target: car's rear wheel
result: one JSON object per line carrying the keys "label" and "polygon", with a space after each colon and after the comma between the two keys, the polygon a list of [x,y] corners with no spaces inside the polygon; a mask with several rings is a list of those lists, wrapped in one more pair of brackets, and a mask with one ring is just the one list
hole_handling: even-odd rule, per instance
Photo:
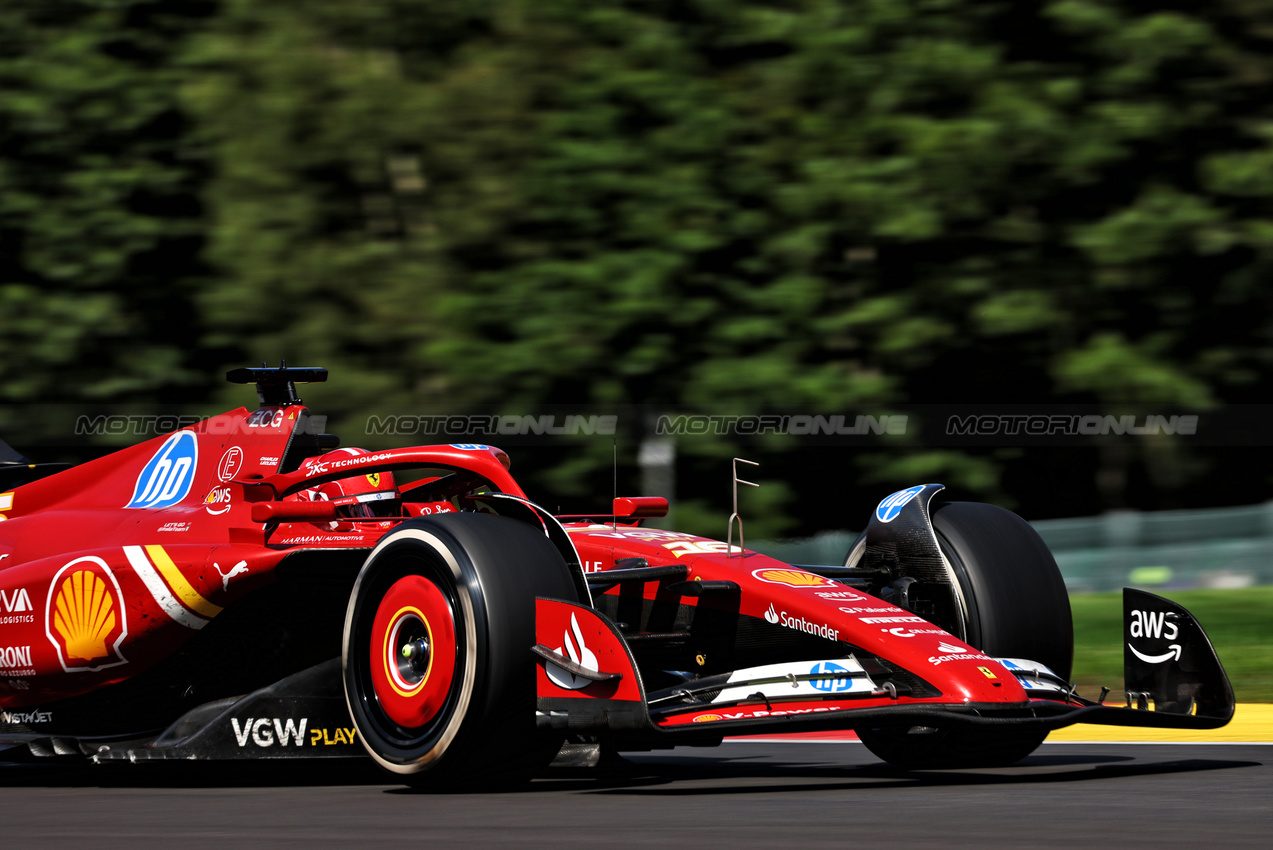
{"label": "car's rear wheel", "polygon": [[[1054,558],[1032,527],[1018,516],[999,507],[979,503],[952,502],[933,505],[931,517],[939,546],[954,570],[963,600],[963,622],[938,624],[988,655],[1028,659],[1042,663],[1067,680],[1072,667],[1073,633],[1068,594]],[[1001,766],[1014,763],[1032,753],[1046,737],[1047,731],[1006,727],[992,728],[961,726],[939,728],[916,726],[857,729],[860,740],[876,755],[890,763],[910,768]]]}
{"label": "car's rear wheel", "polygon": [[343,672],[347,701],[360,738],[374,760],[412,785],[436,787],[506,784],[523,780],[549,761],[561,742],[538,733],[535,721],[535,666],[528,650],[535,642],[535,596],[575,600],[576,594],[568,566],[541,531],[519,520],[483,514],[447,514],[408,521],[384,537],[365,562],[350,599],[344,631]]}

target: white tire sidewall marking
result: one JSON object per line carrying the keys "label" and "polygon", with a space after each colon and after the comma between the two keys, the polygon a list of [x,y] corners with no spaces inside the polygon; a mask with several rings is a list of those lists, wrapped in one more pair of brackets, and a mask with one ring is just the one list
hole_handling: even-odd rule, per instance
{"label": "white tire sidewall marking", "polygon": [[[465,577],[455,556],[443,540],[434,533],[409,527],[389,535],[376,546],[366,559],[351,593],[346,615],[342,645],[342,671],[349,668],[352,618],[362,584],[367,577],[367,569],[384,549],[406,539],[418,540],[433,549],[450,570],[454,579],[462,615],[465,638],[465,659],[463,676],[457,701],[445,728],[434,747],[416,759],[404,763],[388,761],[372,750],[363,731],[359,730],[359,738],[370,755],[383,767],[393,772],[406,775],[420,772],[443,755],[457,734],[471,702],[476,675],[477,639],[473,605]],[[346,677],[343,676],[347,706],[356,727],[357,720]]]}

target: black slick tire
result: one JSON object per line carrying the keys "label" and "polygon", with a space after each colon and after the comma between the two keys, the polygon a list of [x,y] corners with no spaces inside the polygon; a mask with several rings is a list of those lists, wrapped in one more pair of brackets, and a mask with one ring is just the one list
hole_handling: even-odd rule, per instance
{"label": "black slick tire", "polygon": [[[1072,669],[1073,631],[1068,594],[1052,554],[1030,525],[1012,512],[992,505],[963,502],[935,503],[930,514],[939,545],[954,571],[964,603],[965,617],[961,630],[953,624],[940,624],[990,656],[1024,658],[1042,663],[1067,680]],[[908,769],[1006,766],[1031,754],[1046,737],[1048,732],[1030,728],[953,726],[949,727],[886,727],[857,729],[858,737],[875,755],[892,764]]]}
{"label": "black slick tire", "polygon": [[[347,702],[360,739],[376,762],[408,784],[434,789],[502,786],[524,781],[551,759],[561,742],[541,735],[535,723],[535,663],[528,649],[535,644],[535,596],[577,599],[569,567],[541,530],[519,520],[486,514],[457,513],[409,520],[385,536],[367,558],[351,595],[345,622],[342,667]],[[408,643],[418,652],[413,662],[428,657],[422,670],[403,661]]]}

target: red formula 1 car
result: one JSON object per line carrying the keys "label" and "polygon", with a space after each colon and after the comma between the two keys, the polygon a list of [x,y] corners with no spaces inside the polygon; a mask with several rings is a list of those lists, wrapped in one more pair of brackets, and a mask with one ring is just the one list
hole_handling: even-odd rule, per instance
{"label": "red formula 1 car", "polygon": [[934,501],[941,485],[914,486],[882,500],[842,565],[792,566],[743,548],[738,544],[641,526],[667,510],[662,498],[621,498],[600,515],[555,517],[526,498],[500,449],[471,443],[376,451],[338,449],[296,397],[295,382],[326,380],[325,369],[235,369],[229,380],[256,384],[260,408],[239,409],[52,475],[14,459],[0,470],[0,739],[14,753],[112,760],[370,756],[410,784],[467,783],[528,776],[574,745],[573,753],[713,744],[730,735],[852,728],[879,758],[908,768],[1009,764],[1031,753],[1052,729],[1078,722],[1199,729],[1223,726],[1234,712],[1233,691],[1205,634],[1187,611],[1152,594],[1125,590],[1126,704],[1106,705],[1078,696],[1070,684],[1072,629],[1067,595],[1053,558],[1028,523],[993,505]]}

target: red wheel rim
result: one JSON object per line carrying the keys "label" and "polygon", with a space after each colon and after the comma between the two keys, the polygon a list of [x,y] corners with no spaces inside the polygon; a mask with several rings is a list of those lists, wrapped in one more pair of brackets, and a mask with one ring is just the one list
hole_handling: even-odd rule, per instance
{"label": "red wheel rim", "polygon": [[435,584],[422,576],[410,575],[396,581],[381,599],[374,618],[369,649],[372,684],[381,707],[388,717],[404,728],[415,729],[428,724],[445,705],[455,675],[456,659],[456,637],[453,613],[448,599]]}

